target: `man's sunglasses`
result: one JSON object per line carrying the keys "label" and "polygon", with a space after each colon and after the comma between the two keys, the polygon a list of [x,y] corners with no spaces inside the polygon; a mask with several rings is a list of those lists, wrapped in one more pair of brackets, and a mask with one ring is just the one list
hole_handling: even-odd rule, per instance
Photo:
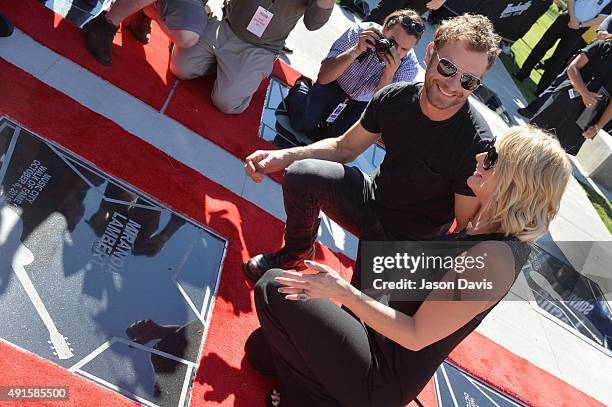
{"label": "man's sunglasses", "polygon": [[420,39],[422,35],[425,30],[425,27],[421,24],[412,20],[410,17],[406,16],[404,17],[403,17],[401,21],[401,25],[405,28],[408,33],[416,35],[417,39]]}
{"label": "man's sunglasses", "polygon": [[494,140],[490,140],[487,144],[485,148],[486,155],[483,161],[483,169],[488,170],[494,167],[497,162],[498,158],[498,153],[497,153]]}
{"label": "man's sunglasses", "polygon": [[[458,73],[458,67],[450,61],[445,58],[440,58],[437,51],[434,50],[435,55],[438,60],[437,69],[438,73],[444,77],[452,77]],[[462,73],[460,77],[460,84],[462,88],[468,91],[474,91],[479,85],[480,87],[481,80],[473,75],[466,73]]]}

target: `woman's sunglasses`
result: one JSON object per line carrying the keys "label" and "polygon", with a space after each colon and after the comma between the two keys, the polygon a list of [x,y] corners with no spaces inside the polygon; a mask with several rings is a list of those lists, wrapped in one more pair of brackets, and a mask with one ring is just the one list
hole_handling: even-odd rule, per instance
{"label": "woman's sunglasses", "polygon": [[[458,67],[450,61],[445,58],[440,58],[437,51],[433,50],[438,60],[437,69],[438,73],[444,77],[451,77],[457,74],[458,70]],[[472,91],[476,89],[480,85],[481,81],[480,79],[468,73],[462,73],[460,77],[460,83],[463,88],[468,91]]]}
{"label": "woman's sunglasses", "polygon": [[485,148],[486,155],[483,161],[483,169],[488,170],[494,167],[497,162],[498,158],[498,153],[497,153],[494,140],[488,142]]}
{"label": "woman's sunglasses", "polygon": [[403,17],[401,21],[401,25],[405,28],[408,33],[416,35],[417,39],[420,39],[422,35],[425,30],[424,26],[414,21],[409,17],[405,16],[406,17]]}

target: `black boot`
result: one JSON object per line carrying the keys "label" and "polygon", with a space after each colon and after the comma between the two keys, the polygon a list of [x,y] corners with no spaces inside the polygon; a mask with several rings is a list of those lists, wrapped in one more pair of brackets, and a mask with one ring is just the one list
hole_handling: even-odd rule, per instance
{"label": "black boot", "polygon": [[109,22],[106,18],[106,12],[103,12],[83,26],[83,30],[85,46],[95,59],[102,64],[108,66],[112,65],[112,47],[113,39],[118,29],[118,27]]}
{"label": "black boot", "polygon": [[135,13],[130,22],[129,27],[130,31],[139,42],[143,44],[148,44],[150,41],[151,32],[152,28],[152,20],[148,17],[146,15],[143,10],[141,10]]}
{"label": "black boot", "polygon": [[300,270],[306,268],[303,263],[304,260],[310,260],[314,258],[314,243],[316,239],[320,223],[320,218],[316,218],[318,219],[309,227],[302,229],[294,229],[286,227],[285,236],[285,246],[278,251],[270,253],[256,255],[243,265],[243,270],[246,276],[253,281],[258,281],[265,272],[271,269],[278,268],[287,270],[292,269]]}
{"label": "black boot", "polygon": [[14,28],[14,27],[10,20],[6,17],[4,15],[0,14],[0,37],[8,37],[13,34]]}

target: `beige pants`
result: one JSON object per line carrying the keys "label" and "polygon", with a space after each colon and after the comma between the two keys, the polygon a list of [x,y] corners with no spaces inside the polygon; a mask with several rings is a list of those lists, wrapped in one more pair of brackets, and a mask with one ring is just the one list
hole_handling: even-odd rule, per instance
{"label": "beige pants", "polygon": [[262,80],[269,76],[272,70],[276,54],[272,51],[249,44],[236,36],[227,22],[211,19],[206,26],[204,34],[195,46],[188,48],[180,48],[174,47],[171,60],[171,71],[180,79],[186,80],[213,73],[216,64],[217,76],[212,93],[212,100],[215,106],[224,113],[233,114],[239,114],[247,108],[253,95],[258,88]]}

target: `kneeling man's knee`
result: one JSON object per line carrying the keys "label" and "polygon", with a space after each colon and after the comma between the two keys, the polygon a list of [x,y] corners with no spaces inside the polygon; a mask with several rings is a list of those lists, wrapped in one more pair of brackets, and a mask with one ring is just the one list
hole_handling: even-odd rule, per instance
{"label": "kneeling man's knee", "polygon": [[222,112],[226,114],[239,114],[243,112],[248,106],[248,102],[241,101],[234,98],[229,98],[222,96],[217,93],[213,93],[212,98],[213,104]]}
{"label": "kneeling man's knee", "polygon": [[290,186],[294,185],[298,187],[303,188],[308,183],[314,181],[317,176],[317,171],[320,166],[321,162],[320,160],[312,159],[305,159],[291,163],[287,168],[283,180],[283,186]]}
{"label": "kneeling man's knee", "polygon": [[176,47],[183,48],[190,48],[194,46],[198,43],[200,37],[197,33],[190,31],[181,30],[173,32],[172,39]]}

